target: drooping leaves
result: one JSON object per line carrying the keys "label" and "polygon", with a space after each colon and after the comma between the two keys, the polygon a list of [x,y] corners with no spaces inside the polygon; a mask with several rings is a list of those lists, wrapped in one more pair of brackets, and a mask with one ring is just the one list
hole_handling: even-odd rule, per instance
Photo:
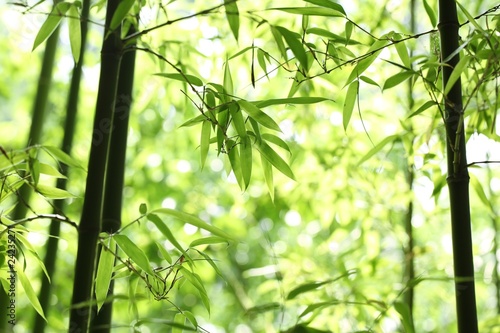
{"label": "drooping leaves", "polygon": [[66,13],[70,8],[72,4],[68,2],[58,2],[54,7],[50,14],[47,17],[47,18],[38,32],[35,38],[32,50],[34,51],[36,48],[48,38],[49,38],[59,25],[62,19]]}

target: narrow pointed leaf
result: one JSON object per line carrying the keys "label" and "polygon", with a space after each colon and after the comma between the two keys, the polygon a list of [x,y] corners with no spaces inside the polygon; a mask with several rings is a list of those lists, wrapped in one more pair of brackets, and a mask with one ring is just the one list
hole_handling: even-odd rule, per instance
{"label": "narrow pointed leaf", "polygon": [[261,154],[261,162],[267,187],[272,201],[274,201],[274,186],[273,175],[272,166],[270,162]]}
{"label": "narrow pointed leaf", "polygon": [[19,262],[20,261],[16,261],[15,264],[16,274],[27,297],[29,301],[38,314],[45,320],[47,320],[45,317],[44,312],[39,301],[35,292],[31,284]]}
{"label": "narrow pointed leaf", "polygon": [[431,100],[426,102],[418,108],[418,109],[408,116],[408,118],[414,117],[415,116],[423,112],[429,108],[433,106],[438,105],[438,103],[434,101]]}
{"label": "narrow pointed leaf", "polygon": [[280,52],[283,59],[288,60],[288,59],[285,46],[283,40],[283,38],[280,32],[275,26],[271,26],[271,31],[277,45],[278,49]]}
{"label": "narrow pointed leaf", "polygon": [[434,10],[429,4],[427,0],[423,0],[424,7],[428,17],[429,17],[430,20],[433,28],[437,26],[437,17],[435,12],[434,11]]}
{"label": "narrow pointed leaf", "polygon": [[339,12],[345,15],[346,14],[345,11],[341,5],[330,0],[303,0],[306,2],[310,3],[323,7],[329,8]]}
{"label": "narrow pointed leaf", "polygon": [[234,90],[232,76],[231,74],[228,60],[226,60],[224,72],[223,82],[223,86],[226,94],[225,98],[222,102],[227,102],[231,100],[231,96],[234,94]]}
{"label": "narrow pointed leaf", "polygon": [[226,243],[227,245],[227,239],[225,238],[220,237],[216,236],[208,236],[210,237],[206,237],[198,239],[195,240],[190,243],[189,247],[193,247],[201,245],[206,245],[215,244]]}
{"label": "narrow pointed leaf", "polygon": [[382,50],[389,42],[389,41],[385,39],[375,41],[366,53],[370,55],[358,62],[358,63],[352,71],[345,85],[349,84],[355,79],[361,75],[371,64],[375,61]]}
{"label": "narrow pointed leaf", "polygon": [[401,135],[397,134],[396,135],[392,135],[385,138],[374,147],[358,162],[358,166],[362,164],[369,159],[374,155],[380,151],[385,145],[389,143],[399,139]]}
{"label": "narrow pointed leaf", "polygon": [[226,145],[231,145],[231,147],[229,151],[228,152],[228,157],[230,162],[231,168],[240,188],[244,191],[244,185],[241,168],[241,164],[239,150],[238,145],[234,145],[234,141],[230,140],[226,140]]}
{"label": "narrow pointed leaf", "polygon": [[267,141],[272,143],[284,149],[290,153],[291,153],[290,149],[284,140],[283,140],[277,136],[269,133],[264,133],[263,135],[262,133],[262,138]]}
{"label": "narrow pointed leaf", "polygon": [[318,16],[335,17],[345,17],[344,14],[336,10],[330,8],[316,7],[277,7],[275,8],[271,8],[268,10],[277,10],[293,14],[302,15]]}
{"label": "narrow pointed leaf", "polygon": [[240,160],[241,166],[242,175],[245,187],[246,190],[250,182],[252,170],[252,149],[251,138],[248,136],[241,138]]}
{"label": "narrow pointed leaf", "polygon": [[239,104],[233,103],[232,102],[229,108],[229,109],[232,119],[233,126],[234,126],[238,134],[241,138],[246,137],[247,134],[245,125],[245,121],[240,107]]}
{"label": "narrow pointed leaf", "polygon": [[395,44],[395,46],[396,50],[404,66],[410,69],[411,67],[411,61],[410,59],[408,50],[406,46],[405,42],[399,42]]}
{"label": "narrow pointed leaf", "polygon": [[281,130],[276,122],[269,116],[252,103],[245,100],[241,100],[237,102],[243,110],[251,117],[259,123],[264,126],[273,130],[281,132]]}
{"label": "narrow pointed leaf", "polygon": [[155,210],[153,211],[147,215],[147,219],[153,223],[162,234],[166,237],[168,241],[182,253],[185,254],[185,252],[184,248],[177,240],[174,236],[170,229],[168,227],[159,216],[153,213],[153,212],[157,212],[159,210]]}
{"label": "narrow pointed leaf", "polygon": [[72,53],[75,63],[78,63],[80,55],[81,47],[81,22],[80,22],[78,10],[76,5],[72,4],[69,9],[68,27],[69,33],[70,44]]}
{"label": "narrow pointed leaf", "polygon": [[59,148],[51,146],[42,146],[41,148],[51,155],[54,158],[58,161],[63,163],[71,167],[79,168],[80,169],[85,170],[85,168],[75,159],[70,156]]}
{"label": "narrow pointed leaf", "polygon": [[164,260],[165,259],[170,265],[173,262],[171,257],[167,250],[160,244],[156,242],[156,244]]}
{"label": "narrow pointed leaf", "polygon": [[228,23],[233,34],[236,40],[237,41],[238,41],[239,33],[240,19],[239,21],[239,12],[237,4],[237,2],[235,1],[230,2],[227,0],[224,1],[225,5],[226,17],[227,17]]}
{"label": "narrow pointed leaf", "polygon": [[130,11],[136,1],[137,0],[121,0],[118,6],[115,11],[111,21],[109,29],[111,30],[115,30],[121,23],[126,16]]}
{"label": "narrow pointed leaf", "polygon": [[222,230],[216,227],[205,222],[196,216],[179,211],[173,209],[165,208],[160,208],[152,211],[152,213],[166,214],[179,220],[185,223],[187,223],[210,232],[214,235],[224,238],[228,240],[234,240],[234,238]]}
{"label": "narrow pointed leaf", "polygon": [[115,257],[112,251],[116,251],[116,246],[114,242],[112,237],[110,237],[107,243],[107,248],[103,247],[101,251],[100,256],[98,263],[97,271],[95,283],[95,290],[97,306],[97,311],[99,311],[107,297],[109,287],[111,280],[114,264]]}
{"label": "narrow pointed leaf", "polygon": [[206,161],[210,144],[210,138],[212,126],[211,122],[207,120],[205,120],[202,125],[201,135],[200,142],[201,167],[201,169],[203,169]]}
{"label": "narrow pointed leaf", "polygon": [[58,199],[75,198],[76,196],[70,193],[69,192],[55,187],[49,186],[42,184],[37,184],[36,189],[36,191],[43,195],[45,197],[51,199]]}
{"label": "narrow pointed leaf", "polygon": [[305,70],[309,69],[307,55],[303,45],[300,40],[298,34],[294,33],[283,27],[277,26],[276,28],[281,34],[287,43],[291,50],[294,55]]}
{"label": "narrow pointed leaf", "polygon": [[386,90],[394,87],[398,85],[411,77],[416,74],[415,72],[411,71],[404,71],[399,73],[398,73],[388,78],[384,84],[383,89],[384,90]]}
{"label": "narrow pointed leaf", "polygon": [[359,81],[357,80],[350,84],[348,89],[346,95],[343,107],[343,124],[344,130],[347,130],[348,125],[350,121],[356,100],[358,95]]}
{"label": "narrow pointed leaf", "polygon": [[289,97],[291,98],[272,99],[250,102],[259,108],[264,108],[268,106],[277,105],[285,105],[308,104],[313,104],[325,101],[334,101],[328,98],[322,97]]}
{"label": "narrow pointed leaf", "polygon": [[258,144],[256,146],[261,155],[267,159],[272,165],[282,173],[291,179],[295,181],[295,177],[291,169],[287,163],[266,143],[262,141]]}
{"label": "narrow pointed leaf", "polygon": [[450,91],[455,84],[459,79],[464,70],[467,69],[468,64],[472,58],[471,56],[465,56],[460,59],[458,63],[453,70],[446,84],[444,91],[444,95],[446,96]]}
{"label": "narrow pointed leaf", "polygon": [[56,4],[51,12],[47,17],[46,21],[42,25],[35,38],[32,50],[33,51],[42,43],[48,38],[49,38],[59,25],[62,19],[68,10],[71,6],[71,4],[67,2],[61,2]]}
{"label": "narrow pointed leaf", "polygon": [[130,259],[144,271],[151,275],[154,275],[153,271],[152,271],[150,263],[145,253],[133,242],[125,235],[116,234],[112,237],[116,242],[120,248]]}
{"label": "narrow pointed leaf", "polygon": [[172,79],[184,82],[191,84],[195,86],[203,86],[203,81],[194,75],[177,73],[156,73],[154,75]]}

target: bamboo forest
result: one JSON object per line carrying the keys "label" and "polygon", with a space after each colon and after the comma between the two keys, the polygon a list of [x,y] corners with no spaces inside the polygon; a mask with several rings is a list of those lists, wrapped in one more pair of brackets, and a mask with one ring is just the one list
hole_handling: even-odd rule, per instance
{"label": "bamboo forest", "polygon": [[500,103],[500,4],[492,0],[252,0],[5,0],[0,8],[0,333],[86,332],[334,333],[500,333],[500,126],[496,121]]}

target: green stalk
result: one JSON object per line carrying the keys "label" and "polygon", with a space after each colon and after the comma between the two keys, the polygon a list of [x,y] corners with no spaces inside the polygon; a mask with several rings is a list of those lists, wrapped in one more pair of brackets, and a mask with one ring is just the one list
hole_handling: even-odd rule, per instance
{"label": "green stalk", "polygon": [[[38,80],[35,98],[32,107],[32,119],[28,136],[27,146],[39,144],[41,139],[48,97],[52,80],[52,74],[59,36],[59,28],[57,28],[47,40],[44,51],[40,75]],[[13,212],[12,216],[13,220],[18,220],[25,217],[28,209],[28,204],[32,192],[30,186],[24,185],[19,190],[18,196],[19,200]],[[0,289],[0,318],[7,318],[7,314],[6,310],[9,303],[9,298],[2,287]],[[14,327],[5,320],[0,320],[0,332],[11,332]],[[57,0],[53,2],[55,6],[61,0]]]}
{"label": "green stalk", "polygon": [[[464,113],[462,103],[461,82],[459,78],[453,86],[448,94],[444,96],[445,102],[444,119],[446,132],[447,158],[448,175],[447,179],[450,198],[451,222],[454,264],[457,323],[458,333],[477,333],[478,329],[475,293],[474,272],[469,195],[469,178],[467,166],[463,119]],[[446,59],[459,47],[458,22],[456,4],[454,0],[439,0],[439,23],[438,28],[440,33],[441,47],[441,59]],[[442,67],[443,73],[443,90],[446,85],[454,68],[460,59],[458,54],[453,57]]]}
{"label": "green stalk", "polygon": [[[117,99],[114,112],[112,132],[110,142],[109,158],[104,195],[104,199],[103,218],[101,231],[112,234],[118,231],[121,226],[121,218],[126,154],[128,127],[133,91],[135,60],[136,52],[133,47],[134,45],[129,45],[131,50],[125,50],[121,62],[119,75],[120,79],[117,90]],[[91,332],[107,333],[111,331],[111,327],[114,281],[112,278],[108,292],[108,301],[104,303],[92,325]],[[130,35],[136,32],[135,27],[132,23],[127,33]],[[98,250],[99,255],[103,247],[99,246]]]}
{"label": "green stalk", "polygon": [[[78,63],[75,64],[72,75],[66,110],[66,116],[64,128],[64,135],[61,149],[68,154],[70,154],[73,142],[78,104],[83,61],[84,59],[90,4],[90,0],[84,0],[82,4],[81,19],[81,49]],[[49,229],[50,236],[47,242],[44,262],[48,276],[51,277],[52,283],[50,283],[43,272],[40,273],[41,287],[39,296],[39,300],[46,317],[48,316],[51,291],[51,287],[54,282],[54,275],[60,230],[60,222],[52,220]],[[37,312],[35,315],[33,333],[43,333],[47,323]],[[54,200],[54,214],[61,214],[64,210],[65,204],[65,200]],[[67,178],[58,178],[56,188],[65,189],[67,184]],[[67,176],[68,172],[68,168],[65,164],[61,164],[60,170],[62,174]]]}
{"label": "green stalk", "polygon": [[[111,32],[105,28],[104,37],[101,53],[101,65],[99,83],[88,168],[88,172],[83,206],[79,229],[77,254],[74,279],[72,305],[69,324],[69,332],[87,332],[92,307],[90,303],[94,276],[97,242],[101,226],[104,184],[108,152],[109,138],[111,130],[113,111],[115,103],[122,46],[120,36],[121,26]],[[107,5],[105,26],[109,27],[112,19],[120,0],[108,0]]]}

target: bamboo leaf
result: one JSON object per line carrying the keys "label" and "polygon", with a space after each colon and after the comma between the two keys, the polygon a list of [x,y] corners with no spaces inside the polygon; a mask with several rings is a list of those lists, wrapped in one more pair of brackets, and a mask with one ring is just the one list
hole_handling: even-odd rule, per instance
{"label": "bamboo leaf", "polygon": [[58,178],[68,178],[57,170],[57,169],[50,165],[45,163],[40,162],[38,163],[39,173],[42,174]]}
{"label": "bamboo leaf", "polygon": [[229,111],[231,115],[233,125],[236,130],[238,134],[241,138],[246,137],[247,135],[245,124],[245,121],[242,114],[239,104],[235,103],[231,103],[229,107]]}
{"label": "bamboo leaf", "polygon": [[386,90],[394,87],[398,85],[411,77],[416,74],[415,72],[411,71],[404,71],[399,73],[398,73],[390,77],[386,80],[382,89],[382,90]]}
{"label": "bamboo leaf", "polygon": [[19,262],[20,261],[16,261],[14,266],[16,269],[16,274],[29,301],[38,314],[47,321],[40,303],[34,290],[31,284]]}
{"label": "bamboo leaf", "polygon": [[349,84],[356,78],[360,76],[371,64],[375,61],[382,50],[389,42],[387,39],[380,39],[373,43],[372,45],[366,53],[370,55],[357,62],[358,63],[352,71],[345,85],[347,86]]}
{"label": "bamboo leaf", "polygon": [[201,238],[195,240],[190,243],[189,247],[193,247],[201,245],[206,245],[223,243],[227,243],[227,239],[225,238],[220,237],[216,236],[211,236],[207,237]]}
{"label": "bamboo leaf", "polygon": [[283,38],[280,32],[275,26],[271,26],[271,31],[278,48],[280,52],[282,57],[286,60],[288,60],[288,59],[285,46],[283,40]]}
{"label": "bamboo leaf", "polygon": [[444,95],[446,96],[450,91],[455,84],[459,79],[461,75],[467,67],[468,64],[472,58],[471,56],[463,56],[459,61],[453,70],[446,84],[444,91]]}
{"label": "bamboo leaf", "polygon": [[394,307],[401,317],[405,333],[415,333],[413,326],[413,322],[411,317],[411,313],[408,304],[400,301],[396,301],[394,304]]}
{"label": "bamboo leaf", "polygon": [[484,29],[479,25],[472,15],[468,12],[466,8],[459,3],[461,2],[456,1],[457,5],[459,6],[461,10],[467,18],[469,22],[473,24],[476,29],[481,32],[485,33]]}
{"label": "bamboo leaf", "polygon": [[250,182],[252,170],[252,149],[251,138],[248,136],[241,138],[240,160],[241,166],[242,175],[245,187],[245,191],[247,189]]}
{"label": "bamboo leaf", "polygon": [[42,184],[37,184],[35,190],[45,197],[49,199],[58,199],[75,198],[76,196],[72,194],[65,190],[60,189],[55,187],[49,186]]}
{"label": "bamboo leaf", "polygon": [[203,81],[197,77],[189,74],[173,73],[155,73],[154,75],[163,77],[188,83],[193,85],[196,86],[203,86]]}
{"label": "bamboo leaf", "polygon": [[79,18],[79,14],[77,6],[74,3],[70,5],[69,12],[68,25],[70,44],[72,53],[75,63],[78,63],[80,55],[81,47],[81,23]]}
{"label": "bamboo leaf", "polygon": [[282,173],[291,179],[295,181],[295,177],[291,169],[287,163],[266,143],[262,141],[256,145],[257,148],[261,155],[267,159],[272,165]]}
{"label": "bamboo leaf", "polygon": [[286,12],[291,14],[304,15],[316,16],[335,17],[345,17],[344,14],[336,10],[330,8],[316,7],[278,7],[274,8],[271,8],[267,10],[276,10]]}
{"label": "bamboo leaf", "polygon": [[58,161],[63,163],[71,167],[79,168],[80,169],[85,170],[85,168],[76,160],[60,149],[56,147],[50,146],[42,146],[40,147],[44,150],[55,159]]}
{"label": "bamboo leaf", "polygon": [[380,86],[375,81],[368,77],[364,76],[360,76],[359,79],[366,83],[376,86],[380,88]]}
{"label": "bamboo leaf", "polygon": [[157,242],[155,242],[163,258],[164,259],[170,264],[172,264],[172,259],[170,255],[166,249],[162,245]]}
{"label": "bamboo leaf", "polygon": [[179,126],[182,127],[188,127],[193,126],[201,122],[206,121],[206,116],[202,114],[199,114],[201,115],[195,117],[188,120]]}
{"label": "bamboo leaf", "polygon": [[303,68],[303,69],[307,70],[309,68],[308,63],[308,59],[303,45],[300,40],[300,35],[294,33],[283,27],[277,26],[276,28],[281,34],[287,43],[290,48],[292,52],[299,62]]}
{"label": "bamboo leaf", "polygon": [[252,103],[245,100],[241,100],[237,102],[243,110],[251,117],[259,123],[264,126],[273,130],[281,132],[281,130],[276,122],[269,116]]}
{"label": "bamboo leaf", "polygon": [[359,81],[357,80],[350,84],[348,89],[346,95],[343,108],[343,124],[344,130],[347,130],[347,127],[350,121],[356,100],[358,95]]}
{"label": "bamboo leaf", "polygon": [[222,102],[229,102],[231,98],[229,97],[233,95],[234,91],[233,83],[231,74],[228,60],[226,60],[225,64],[223,82],[223,87],[225,91],[225,97]]}
{"label": "bamboo leaf", "polygon": [[203,169],[205,164],[209,149],[210,143],[210,138],[212,127],[211,121],[205,120],[202,124],[201,136],[200,141],[200,149],[201,165],[201,169]]}
{"label": "bamboo leaf", "polygon": [[272,166],[270,162],[261,154],[261,162],[267,187],[272,201],[274,201],[274,188],[273,175]]}
{"label": "bamboo leaf", "polygon": [[224,238],[228,240],[234,240],[234,238],[222,230],[216,227],[205,222],[196,216],[179,211],[173,209],[165,208],[159,208],[150,212],[153,213],[166,214],[179,220],[210,232],[214,235]]}
{"label": "bamboo leaf", "polygon": [[397,135],[392,135],[385,138],[374,147],[358,162],[358,166],[362,164],[373,156],[377,153],[387,144],[396,140],[399,140],[400,136],[399,134],[395,134]]}
{"label": "bamboo leaf", "polygon": [[33,51],[42,43],[48,38],[49,38],[59,25],[63,17],[71,6],[71,3],[65,2],[60,2],[55,5],[51,12],[47,17],[47,18],[42,25],[35,38],[32,50]]}
{"label": "bamboo leaf", "polygon": [[435,13],[433,9],[429,4],[427,0],[423,0],[425,10],[431,22],[432,26],[432,27],[436,27],[437,23],[437,18]]}
{"label": "bamboo leaf", "polygon": [[198,327],[198,323],[194,315],[190,312],[189,311],[183,310],[183,314],[189,321],[194,327]]}
{"label": "bamboo leaf", "polygon": [[277,136],[269,133],[263,133],[261,138],[276,145],[291,153],[290,149],[284,140],[283,140]]}
{"label": "bamboo leaf", "polygon": [[114,261],[115,257],[113,252],[116,251],[116,246],[114,241],[112,237],[109,237],[106,246],[101,248],[100,259],[99,257],[97,272],[95,282],[95,290],[97,306],[98,313],[107,297],[109,287],[111,280],[113,270],[114,266]]}
{"label": "bamboo leaf", "polygon": [[121,0],[113,15],[109,28],[111,31],[116,29],[121,23],[126,16],[130,11],[134,4],[136,0]]}
{"label": "bamboo leaf", "polygon": [[291,105],[302,104],[312,104],[321,102],[326,101],[333,101],[332,99],[321,97],[292,97],[288,98],[276,99],[271,99],[259,101],[255,101],[251,102],[258,108],[264,108],[268,106],[275,105],[282,105],[287,104]]}
{"label": "bamboo leaf", "polygon": [[345,42],[346,46],[349,42],[350,41],[353,29],[353,23],[350,21],[346,21],[345,26],[346,44]]}
{"label": "bamboo leaf", "polygon": [[303,0],[306,2],[310,3],[323,7],[329,8],[339,12],[345,15],[346,14],[345,11],[341,5],[330,0]]}
{"label": "bamboo leaf", "polygon": [[219,276],[223,279],[225,279],[221,272],[216,265],[212,259],[206,254],[201,251],[197,250],[199,249],[193,249],[196,251],[210,264],[218,276]]}
{"label": "bamboo leaf", "polygon": [[238,147],[234,142],[233,140],[227,140],[226,142],[226,146],[230,146],[228,153],[228,157],[230,162],[231,168],[240,188],[243,190],[244,188],[244,184],[241,169],[240,156]]}
{"label": "bamboo leaf", "polygon": [[147,215],[147,219],[153,223],[162,234],[166,237],[168,241],[182,253],[186,255],[184,248],[177,240],[174,236],[170,229],[168,227],[159,216],[153,213],[153,212],[157,212],[159,210],[154,210],[149,214]]}
{"label": "bamboo leaf", "polygon": [[[307,35],[308,34],[312,34],[328,38],[330,40],[336,43],[339,43],[347,45],[355,45],[360,44],[359,42],[351,39],[337,35],[328,30],[316,27],[313,27],[306,30]],[[347,23],[351,23],[347,21],[346,26],[347,28]],[[352,27],[351,29],[351,34],[352,32]],[[347,35],[347,30],[346,33]]]}
{"label": "bamboo leaf", "polygon": [[411,61],[409,55],[408,50],[406,46],[405,42],[397,42],[395,45],[396,50],[404,66],[405,66],[409,69],[411,69]]}
{"label": "bamboo leaf", "polygon": [[154,272],[152,271],[150,263],[145,253],[134,243],[125,235],[116,234],[112,236],[122,251],[136,264],[144,271],[151,275],[154,275]]}
{"label": "bamboo leaf", "polygon": [[239,29],[240,24],[239,17],[239,12],[237,4],[237,2],[235,1],[230,2],[227,0],[224,1],[225,5],[224,4],[225,8],[227,20],[231,30],[236,40],[237,41],[238,41]]}
{"label": "bamboo leaf", "polygon": [[415,116],[421,113],[429,108],[433,106],[438,105],[438,103],[434,101],[431,100],[426,102],[418,108],[418,109],[408,116],[408,118],[414,117]]}
{"label": "bamboo leaf", "polygon": [[197,274],[190,271],[183,266],[180,266],[180,269],[184,277],[198,290],[203,303],[209,314],[210,314],[210,304],[208,296],[206,291],[200,278]]}
{"label": "bamboo leaf", "polygon": [[322,286],[328,284],[332,283],[348,276],[356,273],[356,271],[354,270],[349,270],[349,271],[334,278],[323,281],[314,282],[310,282],[302,284],[295,288],[288,294],[286,299],[289,300],[293,299],[299,295],[308,292],[316,290]]}

